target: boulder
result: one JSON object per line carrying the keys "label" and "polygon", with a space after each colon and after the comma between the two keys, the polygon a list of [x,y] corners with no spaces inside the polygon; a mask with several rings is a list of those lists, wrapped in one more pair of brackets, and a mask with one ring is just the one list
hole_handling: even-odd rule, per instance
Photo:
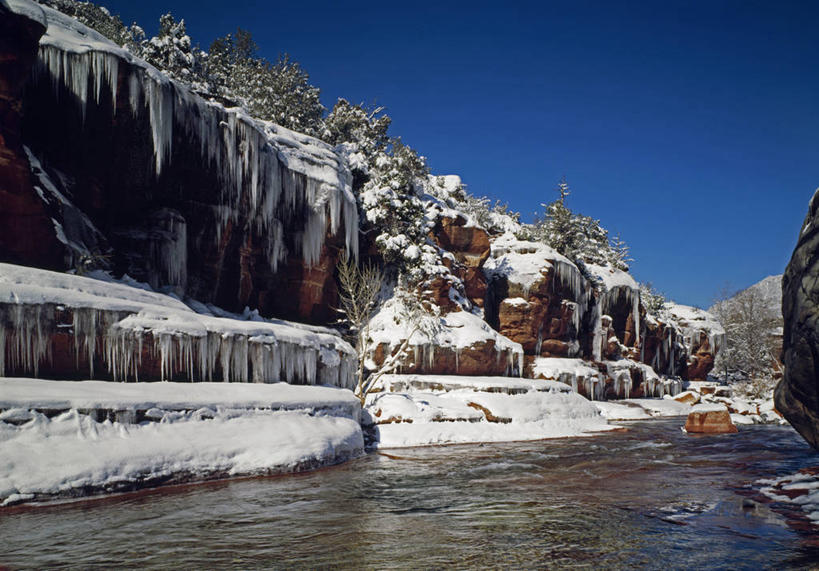
{"label": "boulder", "polygon": [[775,389],[775,407],[814,448],[819,449],[819,190],[812,199],[794,251],[783,278],[782,308],[784,321],[783,358],[785,369],[784,376]]}
{"label": "boulder", "polygon": [[725,406],[721,405],[700,404],[693,407],[686,420],[685,429],[687,433],[702,433],[709,434],[732,433],[738,432],[737,428],[732,421],[729,411]]}

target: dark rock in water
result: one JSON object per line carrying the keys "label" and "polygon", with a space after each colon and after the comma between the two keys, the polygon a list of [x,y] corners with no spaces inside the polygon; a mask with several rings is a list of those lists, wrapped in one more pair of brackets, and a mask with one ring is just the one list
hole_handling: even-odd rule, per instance
{"label": "dark rock in water", "polygon": [[798,242],[783,278],[783,295],[782,306],[784,322],[783,351],[783,361],[785,365],[785,374],[775,390],[775,407],[814,448],[819,449],[819,191],[811,201],[807,215],[801,229]]}

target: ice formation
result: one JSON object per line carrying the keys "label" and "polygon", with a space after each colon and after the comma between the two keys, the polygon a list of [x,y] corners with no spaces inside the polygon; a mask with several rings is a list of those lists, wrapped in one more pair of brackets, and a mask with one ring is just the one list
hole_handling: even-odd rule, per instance
{"label": "ice formation", "polygon": [[84,117],[89,105],[107,104],[116,112],[118,79],[123,78],[131,111],[136,116],[147,112],[154,152],[154,169],[157,177],[173,158],[172,145],[176,129],[198,147],[203,160],[219,174],[223,207],[220,226],[214,230],[217,241],[229,221],[245,218],[260,236],[265,236],[267,254],[273,271],[288,253],[283,244],[283,221],[299,215],[304,218],[304,227],[297,239],[301,257],[308,266],[318,262],[328,225],[334,235],[344,223],[346,251],[358,253],[358,211],[351,187],[351,175],[344,159],[325,143],[271,123],[255,120],[240,109],[227,109],[218,103],[207,101],[84,25],[54,10],[44,7],[49,29],[41,40],[35,81],[51,81],[58,97],[65,89],[79,101]]}
{"label": "ice formation", "polygon": [[246,321],[196,313],[172,297],[87,278],[0,263],[0,349],[0,377],[8,370],[20,371],[37,376],[42,364],[52,362],[54,335],[59,332],[72,334],[74,354],[78,364],[87,362],[89,379],[96,377],[95,363],[104,362],[109,377],[115,380],[139,380],[145,354],[160,363],[160,380],[183,379],[192,381],[265,382],[284,381],[303,384],[326,384],[350,388],[354,386],[355,357],[353,348],[329,329],[276,321]]}

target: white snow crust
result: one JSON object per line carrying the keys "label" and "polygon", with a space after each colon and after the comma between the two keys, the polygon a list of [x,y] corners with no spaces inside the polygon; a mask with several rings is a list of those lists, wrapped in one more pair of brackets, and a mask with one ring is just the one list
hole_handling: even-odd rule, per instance
{"label": "white snow crust", "polygon": [[0,411],[14,409],[59,410],[79,409],[83,410],[102,409],[118,411],[144,411],[154,408],[170,411],[190,411],[205,407],[283,410],[332,410],[357,420],[361,404],[350,391],[332,387],[314,386],[297,386],[284,383],[262,384],[190,383],[114,383],[103,381],[60,381],[24,378],[0,378]]}

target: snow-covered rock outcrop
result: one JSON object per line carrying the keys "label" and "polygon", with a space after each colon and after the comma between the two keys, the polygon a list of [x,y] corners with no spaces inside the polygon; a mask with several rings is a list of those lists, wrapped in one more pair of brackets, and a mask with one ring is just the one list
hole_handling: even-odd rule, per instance
{"label": "snow-covered rock outcrop", "polygon": [[165,380],[255,382],[290,382],[304,384],[328,384],[348,388],[354,385],[355,351],[332,330],[282,321],[233,319],[195,312],[176,298],[126,285],[25,267],[0,264],[0,375],[40,376],[48,374],[55,378],[102,378],[116,380]]}

